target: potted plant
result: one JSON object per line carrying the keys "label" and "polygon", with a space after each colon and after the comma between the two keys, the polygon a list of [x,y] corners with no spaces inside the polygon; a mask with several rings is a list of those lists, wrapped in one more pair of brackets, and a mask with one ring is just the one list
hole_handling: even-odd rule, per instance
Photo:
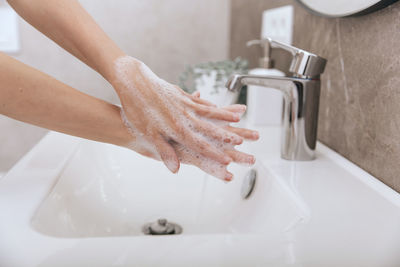
{"label": "potted plant", "polygon": [[179,84],[182,89],[190,93],[196,91],[200,91],[201,97],[219,106],[224,106],[236,103],[238,102],[240,92],[231,92],[226,89],[225,85],[231,75],[236,73],[240,74],[247,73],[248,67],[248,62],[239,57],[233,60],[226,60],[214,62],[210,62],[202,63],[191,66],[187,66],[179,78]]}

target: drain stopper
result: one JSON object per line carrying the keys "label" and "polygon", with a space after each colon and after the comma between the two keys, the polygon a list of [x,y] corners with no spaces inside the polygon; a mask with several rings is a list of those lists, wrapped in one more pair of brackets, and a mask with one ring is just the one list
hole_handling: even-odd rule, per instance
{"label": "drain stopper", "polygon": [[178,225],[176,223],[168,222],[166,218],[161,218],[156,221],[156,222],[145,224],[142,229],[144,234],[149,235],[168,235],[179,234],[182,232],[182,228]]}

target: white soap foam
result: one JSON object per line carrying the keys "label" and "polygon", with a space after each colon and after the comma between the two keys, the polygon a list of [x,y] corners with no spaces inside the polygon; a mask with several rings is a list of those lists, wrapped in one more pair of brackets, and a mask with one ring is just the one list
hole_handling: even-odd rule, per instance
{"label": "white soap foam", "polygon": [[[136,139],[127,147],[144,155],[160,160],[163,158],[165,163],[170,170],[177,166],[174,159],[165,155],[161,157],[156,147],[151,139],[154,134],[159,134],[174,147],[178,157],[182,163],[194,165],[200,168],[204,171],[219,178],[224,179],[226,175],[226,166],[204,156],[193,148],[201,147],[201,142],[205,142],[217,148],[221,151],[234,149],[233,141],[241,137],[222,128],[229,123],[210,119],[198,115],[193,108],[194,102],[182,91],[177,87],[160,78],[155,74],[143,63],[129,56],[119,57],[115,62],[115,72],[118,83],[122,84],[123,90],[119,91],[122,97],[121,102],[124,104],[123,98],[133,99],[137,102],[135,107],[125,107],[121,112],[121,116],[124,123],[132,135]],[[222,142],[211,137],[205,133],[205,130],[198,126],[194,119],[200,119],[219,128],[215,131],[225,139],[229,140],[229,143]],[[184,135],[180,134],[169,125],[177,125],[182,129],[189,129],[189,133]],[[143,126],[141,120],[135,119],[141,116],[145,116],[147,125]],[[131,121],[127,114],[131,114],[135,117]],[[151,108],[155,106],[156,104],[158,108]],[[167,113],[163,115],[163,111]]]}
{"label": "white soap foam", "polygon": [[136,130],[135,131],[135,127],[131,124],[127,118],[123,109],[121,109],[121,117],[124,123],[128,130],[132,135],[134,138],[135,136],[135,141],[132,142],[128,144],[128,148],[136,151],[142,154],[149,154],[145,156],[147,156],[158,160],[161,160],[160,156],[159,156],[155,147],[153,144],[147,141],[143,134]]}

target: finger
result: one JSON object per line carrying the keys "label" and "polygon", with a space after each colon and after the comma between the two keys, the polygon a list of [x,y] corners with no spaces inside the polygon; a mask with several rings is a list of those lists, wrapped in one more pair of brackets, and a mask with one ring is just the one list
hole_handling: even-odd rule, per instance
{"label": "finger", "polygon": [[236,134],[223,128],[219,127],[212,123],[193,117],[191,119],[195,122],[194,126],[196,130],[202,133],[206,136],[220,142],[227,143],[225,144],[239,145],[243,143],[243,138]]}
{"label": "finger", "polygon": [[233,175],[232,173],[228,171],[226,166],[215,162],[211,163],[209,161],[207,165],[201,164],[203,163],[193,164],[205,172],[217,178],[227,182],[232,181],[233,177]]}
{"label": "finger", "polygon": [[175,144],[174,147],[177,153],[179,158],[182,163],[196,166],[205,172],[219,179],[226,181],[231,181],[233,178],[233,174],[227,171],[227,166],[211,160],[207,160],[204,156],[197,153],[185,147],[180,144]]}
{"label": "finger", "polygon": [[196,91],[192,93],[192,96],[198,98],[200,98],[200,92],[198,91]]}
{"label": "finger", "polygon": [[233,174],[231,173],[227,170],[227,166],[214,161],[208,161],[207,164],[203,164],[205,163],[203,162],[196,161],[193,165],[197,166],[199,168],[205,172],[219,179],[226,181],[231,181],[233,178]]}
{"label": "finger", "polygon": [[255,162],[255,157],[252,155],[247,154],[236,150],[230,150],[224,152],[229,155],[233,160],[235,162],[240,164],[253,165]]}
{"label": "finger", "polygon": [[233,127],[228,125],[224,127],[225,129],[238,135],[242,137],[247,140],[254,140],[254,141],[259,139],[259,133],[256,131],[248,129],[243,128]]}
{"label": "finger", "polygon": [[197,91],[195,92],[190,96],[192,97],[190,97],[193,102],[207,106],[217,107],[216,106],[216,105],[211,102],[204,99],[201,99],[200,96],[200,92]]}
{"label": "finger", "polygon": [[154,139],[154,144],[156,148],[156,149],[165,165],[172,173],[174,173],[178,172],[180,165],[180,163],[175,151],[173,147],[160,135]]}
{"label": "finger", "polygon": [[229,156],[225,155],[223,151],[211,144],[201,136],[198,135],[185,127],[181,135],[182,142],[178,142],[188,148],[202,155],[207,158],[218,162],[221,164],[228,165],[233,160]]}
{"label": "finger", "polygon": [[156,155],[149,151],[145,150],[138,150],[137,152],[142,155],[146,157],[148,157],[156,160],[160,160],[161,159],[157,156],[159,155]]}
{"label": "finger", "polygon": [[243,115],[247,108],[246,105],[238,104],[233,104],[235,105],[230,105],[222,108],[228,111],[236,113],[240,115],[240,116]]}
{"label": "finger", "polygon": [[214,119],[231,122],[237,122],[240,120],[240,116],[236,113],[220,108],[213,107],[201,105],[197,105],[194,107],[197,114],[206,118]]}
{"label": "finger", "polygon": [[226,172],[224,180],[228,182],[232,181],[233,179],[233,174],[231,172],[227,171]]}

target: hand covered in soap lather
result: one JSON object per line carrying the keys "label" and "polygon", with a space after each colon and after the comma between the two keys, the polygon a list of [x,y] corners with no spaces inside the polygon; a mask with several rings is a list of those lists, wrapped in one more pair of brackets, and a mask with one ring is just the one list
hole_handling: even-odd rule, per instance
{"label": "hand covered in soap lather", "polygon": [[170,171],[175,172],[179,171],[180,162],[194,165],[214,176],[228,181],[232,179],[232,174],[226,170],[227,165],[233,161],[238,163],[253,164],[255,160],[253,156],[235,150],[234,146],[242,143],[244,138],[256,140],[258,136],[257,132],[228,126],[228,122],[238,122],[245,109],[244,105],[235,105],[223,108],[218,108],[212,104],[199,98],[199,95],[189,95],[178,87],[159,78],[143,63],[131,57],[125,56],[118,58],[115,62],[115,78],[112,83],[120,98],[122,105],[122,117],[133,138],[132,142],[126,146],[144,155],[163,161]]}

